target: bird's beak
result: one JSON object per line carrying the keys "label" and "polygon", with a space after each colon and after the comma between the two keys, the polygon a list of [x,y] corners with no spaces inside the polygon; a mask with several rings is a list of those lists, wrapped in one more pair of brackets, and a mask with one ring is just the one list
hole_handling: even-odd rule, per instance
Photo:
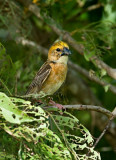
{"label": "bird's beak", "polygon": [[67,56],[71,54],[71,51],[67,48],[65,46],[61,55],[62,56],[67,55]]}

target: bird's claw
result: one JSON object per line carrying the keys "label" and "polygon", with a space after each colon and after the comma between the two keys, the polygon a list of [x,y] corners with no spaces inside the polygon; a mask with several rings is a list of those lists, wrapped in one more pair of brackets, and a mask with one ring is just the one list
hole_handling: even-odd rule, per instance
{"label": "bird's claw", "polygon": [[52,100],[50,100],[49,103],[50,104],[55,106],[61,110],[64,109],[63,105],[61,104],[56,103]]}

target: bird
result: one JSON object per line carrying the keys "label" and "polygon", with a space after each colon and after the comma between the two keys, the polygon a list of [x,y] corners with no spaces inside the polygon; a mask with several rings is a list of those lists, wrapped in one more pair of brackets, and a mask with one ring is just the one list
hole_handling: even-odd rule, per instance
{"label": "bird", "polygon": [[[48,58],[46,62],[44,63],[36,74],[34,78],[29,86],[27,90],[26,95],[30,95],[37,94],[39,98],[43,98],[44,97],[53,95],[62,85],[64,82],[66,78],[67,72],[67,67],[68,57],[71,53],[71,52],[67,43],[62,41],[56,41],[58,42],[54,42],[52,46],[50,48],[48,52]],[[56,104],[55,102],[51,100],[50,103],[51,104],[55,105],[59,108],[63,108],[61,106]]]}

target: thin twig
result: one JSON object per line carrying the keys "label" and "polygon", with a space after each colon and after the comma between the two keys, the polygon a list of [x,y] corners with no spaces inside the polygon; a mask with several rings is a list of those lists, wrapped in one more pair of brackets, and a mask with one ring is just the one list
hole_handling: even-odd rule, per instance
{"label": "thin twig", "polygon": [[73,16],[73,20],[76,16],[77,17],[81,15],[86,12],[90,11],[95,10],[103,6],[103,4],[102,3],[99,3],[92,5],[86,8],[81,11],[76,15],[75,16],[74,18]]}
{"label": "thin twig", "polygon": [[[113,116],[109,118],[111,119],[109,119],[107,124],[104,129],[100,135],[97,139],[93,146],[93,150],[95,148],[101,139],[103,137],[110,126],[111,122],[114,118],[116,116],[111,115]],[[90,153],[90,150],[87,154],[88,157]]]}
{"label": "thin twig", "polygon": [[2,80],[0,77],[0,81],[3,86],[8,92],[11,97],[12,95],[12,94],[8,88]]}
{"label": "thin twig", "polygon": [[106,126],[103,131],[97,139],[94,145],[93,146],[94,149],[98,143],[104,135],[110,126],[112,119],[113,121],[114,116],[112,116],[108,121],[107,125]]}
{"label": "thin twig", "polygon": [[56,122],[52,115],[48,112],[47,112],[50,117],[54,123],[61,134],[66,145],[66,146],[72,154],[73,155],[75,160],[77,160],[77,157],[75,153],[71,147],[70,146],[62,131]]}

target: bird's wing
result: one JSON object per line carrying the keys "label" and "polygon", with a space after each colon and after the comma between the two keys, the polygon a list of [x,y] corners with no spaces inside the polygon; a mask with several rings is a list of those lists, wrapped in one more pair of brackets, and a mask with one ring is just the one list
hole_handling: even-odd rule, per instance
{"label": "bird's wing", "polygon": [[33,92],[37,87],[37,91],[38,93],[41,89],[42,85],[46,80],[50,74],[51,70],[51,66],[50,66],[49,62],[45,62],[37,73],[31,84],[30,84],[28,89],[26,93],[26,95],[29,94],[33,93]]}

